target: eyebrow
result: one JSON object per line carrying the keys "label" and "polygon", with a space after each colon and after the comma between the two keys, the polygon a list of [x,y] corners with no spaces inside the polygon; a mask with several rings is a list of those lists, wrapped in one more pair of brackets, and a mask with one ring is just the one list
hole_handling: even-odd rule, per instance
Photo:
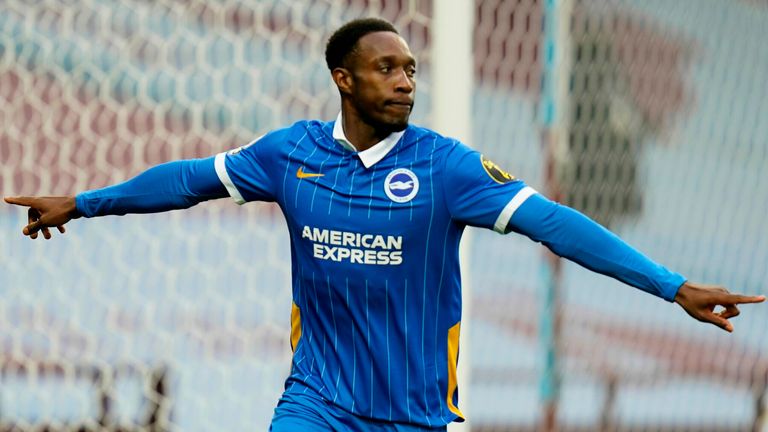
{"label": "eyebrow", "polygon": [[[401,56],[393,55],[382,55],[384,56],[375,57],[371,60],[374,62],[385,61],[397,61],[400,57]],[[412,56],[408,55],[407,58],[406,63],[412,64],[415,65],[416,63],[416,59]]]}

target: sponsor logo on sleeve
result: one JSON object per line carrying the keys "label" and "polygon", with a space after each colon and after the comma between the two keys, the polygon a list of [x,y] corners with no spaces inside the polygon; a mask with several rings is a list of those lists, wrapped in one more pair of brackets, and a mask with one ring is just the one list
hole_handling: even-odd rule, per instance
{"label": "sponsor logo on sleeve", "polygon": [[411,171],[404,168],[394,170],[387,175],[384,184],[384,189],[387,196],[393,201],[399,203],[404,203],[412,200],[418,192],[419,186],[419,181],[415,174]]}
{"label": "sponsor logo on sleeve", "polygon": [[507,172],[500,168],[497,164],[483,156],[481,156],[482,165],[486,173],[496,182],[501,184],[506,183],[513,181],[516,178]]}

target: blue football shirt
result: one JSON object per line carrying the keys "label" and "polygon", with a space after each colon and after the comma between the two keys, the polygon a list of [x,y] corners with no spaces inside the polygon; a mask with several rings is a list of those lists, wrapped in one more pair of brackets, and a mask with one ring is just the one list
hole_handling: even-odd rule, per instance
{"label": "blue football shirt", "polygon": [[459,263],[459,240],[467,224],[506,232],[511,215],[535,191],[460,142],[413,125],[360,153],[344,138],[340,117],[334,122],[304,121],[269,133],[247,146],[215,156],[216,172],[232,197],[240,204],[251,201],[273,201],[279,204],[286,218],[291,241],[293,305],[291,321],[292,368],[285,387],[288,394],[311,391],[351,413],[380,420],[439,426],[464,417],[458,408],[457,371],[461,317],[461,293]]}

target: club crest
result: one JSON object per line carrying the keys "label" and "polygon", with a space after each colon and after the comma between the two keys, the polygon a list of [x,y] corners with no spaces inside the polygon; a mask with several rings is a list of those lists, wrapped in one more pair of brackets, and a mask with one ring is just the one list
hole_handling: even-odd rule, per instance
{"label": "club crest", "polygon": [[386,195],[393,201],[399,203],[404,203],[413,199],[418,192],[419,186],[419,181],[415,174],[411,171],[404,168],[400,168],[389,173],[385,179],[384,188]]}

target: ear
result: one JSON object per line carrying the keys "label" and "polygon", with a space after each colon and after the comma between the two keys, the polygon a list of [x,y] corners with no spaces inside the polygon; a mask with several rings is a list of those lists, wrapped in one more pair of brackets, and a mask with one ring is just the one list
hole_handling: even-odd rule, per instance
{"label": "ear", "polygon": [[332,78],[342,94],[350,94],[354,86],[354,80],[352,74],[347,68],[338,67],[332,70]]}

